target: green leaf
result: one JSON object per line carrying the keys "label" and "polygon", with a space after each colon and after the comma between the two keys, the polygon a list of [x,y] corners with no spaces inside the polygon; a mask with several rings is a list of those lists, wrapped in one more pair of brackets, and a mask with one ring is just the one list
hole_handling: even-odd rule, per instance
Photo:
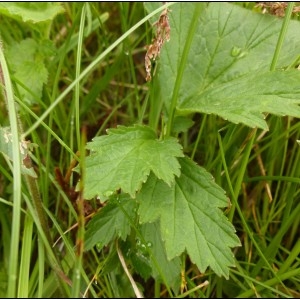
{"label": "green leaf", "polygon": [[[149,249],[152,259],[149,259],[149,262],[152,268],[152,276],[157,280],[161,280],[163,283],[163,278],[166,282],[176,293],[180,286],[180,281],[181,261],[179,257],[176,257],[170,260],[167,259],[165,247],[162,239],[159,227],[159,222],[154,223],[148,223],[141,225],[141,233],[146,241],[146,245]],[[156,263],[153,261],[155,259]]]}
{"label": "green leaf", "polygon": [[297,105],[300,104],[300,72],[295,70],[285,71],[280,71],[256,73],[248,74],[222,84],[208,88],[199,94],[187,98],[180,104],[180,110],[188,112],[196,112],[213,113],[218,115],[235,123],[242,123],[250,127],[259,127],[267,130],[268,126],[264,120],[263,112],[272,113],[281,116],[288,115],[296,117],[300,117],[300,107]]}
{"label": "green leaf", "polygon": [[[299,80],[299,72],[286,72],[281,69],[289,66],[300,54],[300,25],[298,21],[291,21],[285,39],[278,63],[278,71],[274,74],[269,71],[282,23],[282,19],[271,16],[259,14],[232,4],[224,3],[209,3],[203,11],[199,19],[199,23],[188,55],[180,88],[177,106],[179,113],[203,112],[216,114],[232,122],[245,124],[252,127],[268,128],[264,119],[263,112],[281,115],[285,114],[300,117],[300,112],[298,107],[299,91],[297,84]],[[170,41],[162,47],[160,61],[161,67],[158,73],[162,96],[168,109],[170,104],[185,42],[194,10],[194,5],[205,5],[196,3],[175,3],[169,13],[171,32]],[[147,4],[148,10],[152,11],[156,4]]]}
{"label": "green leaf", "polygon": [[139,251],[130,251],[128,256],[129,256],[130,259],[133,267],[136,272],[140,274],[143,278],[143,279],[148,280],[151,275],[152,269],[150,265],[150,259],[144,255]]}
{"label": "green leaf", "polygon": [[21,43],[16,43],[8,47],[6,52],[7,58],[9,65],[13,72],[14,77],[24,85],[26,89],[18,84],[19,91],[23,100],[30,104],[38,103],[37,102],[36,98],[42,98],[42,92],[43,84],[47,82],[48,76],[48,72],[45,66],[44,62],[44,58],[43,52],[45,52],[50,43],[46,41],[39,44],[32,39],[27,39],[20,42]]}
{"label": "green leaf", "polygon": [[130,232],[131,225],[130,220],[134,220],[136,215],[136,211],[137,203],[126,195],[121,194],[112,197],[106,206],[103,207],[92,219],[88,224],[86,233],[85,238],[85,251],[90,249],[97,244],[97,248],[100,249],[106,245],[115,238],[119,237],[124,240]]}
{"label": "green leaf", "polygon": [[92,151],[91,155],[86,158],[86,176],[85,197],[88,199],[98,195],[102,200],[120,188],[124,192],[130,194],[133,198],[137,190],[141,188],[142,183],[146,181],[150,171],[169,185],[174,181],[174,175],[180,176],[180,166],[176,157],[183,156],[182,152],[182,148],[175,138],[168,138],[164,140],[157,140],[155,132],[150,128],[145,126],[137,125],[133,127],[118,126],[116,129],[108,129],[108,135],[97,137],[90,143],[86,147]]}
{"label": "green leaf", "polygon": [[173,126],[172,128],[172,132],[177,133],[183,132],[187,132],[189,128],[193,126],[194,125],[194,121],[190,118],[186,116],[176,116],[174,120]]}
{"label": "green leaf", "polygon": [[59,3],[47,2],[0,2],[0,13],[13,18],[20,21],[27,22],[35,23],[47,21],[51,21],[58,14],[64,12],[64,8]]}
{"label": "green leaf", "polygon": [[180,255],[185,249],[192,260],[203,273],[209,265],[216,274],[225,276],[227,279],[229,272],[229,266],[234,266],[234,257],[229,247],[235,247],[241,245],[232,225],[227,219],[219,208],[227,206],[229,201],[226,197],[223,190],[214,182],[212,176],[206,171],[187,158],[179,159],[181,166],[181,176],[175,179],[175,183],[170,187],[154,176],[150,176],[148,180],[136,198],[140,203],[139,211],[140,217],[140,221],[144,223],[154,221],[160,218],[162,239],[164,239],[168,260]]}

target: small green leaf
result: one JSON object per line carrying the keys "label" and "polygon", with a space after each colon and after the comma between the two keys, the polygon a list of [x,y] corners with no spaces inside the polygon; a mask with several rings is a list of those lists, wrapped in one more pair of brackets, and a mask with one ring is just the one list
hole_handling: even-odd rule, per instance
{"label": "small green leaf", "polygon": [[188,129],[193,126],[194,122],[192,119],[186,116],[176,116],[174,120],[173,126],[172,128],[172,132],[177,133],[183,132],[187,132]]}
{"label": "small green leaf", "polygon": [[146,280],[151,276],[151,272],[152,270],[150,264],[150,260],[138,251],[135,252],[131,251],[129,255],[133,267],[136,272],[137,272]]}
{"label": "small green leaf", "polygon": [[88,224],[86,234],[85,247],[85,251],[90,249],[97,244],[99,250],[106,245],[115,238],[119,237],[124,240],[130,232],[131,225],[130,221],[135,219],[137,203],[126,195],[121,194],[112,197],[106,206],[103,207],[92,219]]}
{"label": "small green leaf", "polygon": [[219,208],[228,206],[228,201],[223,190],[214,182],[212,176],[202,168],[198,166],[189,159],[183,158],[179,159],[181,166],[181,176],[175,179],[175,183],[170,187],[154,176],[150,176],[148,180],[136,198],[140,203],[139,213],[141,222],[152,222],[160,218],[162,238],[165,242],[166,249],[168,260],[178,256],[185,250],[187,251],[192,260],[203,273],[209,265],[215,271],[217,275],[222,275],[228,278],[229,270],[229,266],[234,266],[234,257],[229,247],[235,247],[241,245],[232,225],[227,219]]}
{"label": "small green leaf", "polygon": [[18,20],[20,21],[27,22],[35,23],[47,21],[51,21],[57,14],[65,12],[63,8],[60,3],[46,2],[0,2],[0,13]]}
{"label": "small green leaf", "polygon": [[90,143],[86,147],[91,150],[91,155],[86,158],[86,178],[85,197],[89,199],[97,195],[103,200],[108,196],[106,195],[121,188],[123,192],[129,193],[133,198],[137,190],[141,188],[142,183],[146,181],[150,171],[169,185],[174,181],[174,175],[180,176],[180,166],[176,157],[183,156],[182,152],[182,148],[175,138],[168,138],[164,140],[157,140],[154,130],[145,126],[137,125],[133,127],[118,126],[116,129],[109,129],[106,136],[97,137]]}
{"label": "small green leaf", "polygon": [[8,62],[13,72],[14,77],[24,85],[26,89],[19,85],[18,84],[19,91],[23,100],[30,104],[37,103],[36,98],[41,98],[43,85],[47,82],[48,76],[48,72],[45,66],[44,61],[45,56],[40,51],[48,51],[45,49],[49,47],[49,42],[45,41],[39,44],[32,39],[27,39],[20,42],[21,43],[16,43],[8,47],[6,53]]}

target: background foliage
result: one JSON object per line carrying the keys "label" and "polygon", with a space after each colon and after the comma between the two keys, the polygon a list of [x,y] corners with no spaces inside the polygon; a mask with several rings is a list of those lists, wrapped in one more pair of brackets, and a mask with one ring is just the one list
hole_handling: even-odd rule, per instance
{"label": "background foliage", "polygon": [[144,295],[150,297],[299,297],[299,157],[299,115],[299,23],[297,17],[298,6],[280,4],[256,6],[252,3],[166,4],[169,8],[170,41],[163,44],[159,57],[152,64],[152,81],[146,83],[145,46],[150,45],[157,29],[156,23],[164,8],[157,3],[37,3],[1,3],[0,7],[1,57],[1,84],[4,88],[0,103],[0,152],[0,229],[0,295],[11,297],[131,297]]}

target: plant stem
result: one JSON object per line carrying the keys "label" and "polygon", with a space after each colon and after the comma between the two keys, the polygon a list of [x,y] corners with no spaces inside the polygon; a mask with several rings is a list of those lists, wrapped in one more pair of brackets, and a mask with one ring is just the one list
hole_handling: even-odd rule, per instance
{"label": "plant stem", "polygon": [[[85,19],[87,7],[87,4],[84,4],[82,10],[80,24],[78,36],[78,44],[76,58],[76,78],[77,80],[80,75],[81,57],[83,41],[84,31]],[[77,149],[81,148],[80,147],[80,100],[79,102],[80,94],[80,84],[79,80],[76,81],[74,97],[75,97],[75,121],[77,144]],[[73,114],[72,118],[72,120],[74,116]]]}
{"label": "plant stem", "polygon": [[279,56],[283,43],[287,31],[288,25],[290,20],[294,5],[294,2],[290,2],[288,5],[287,10],[286,8],[285,17],[282,26],[279,36],[274,54],[271,65],[270,70],[270,71],[274,71],[276,67],[276,65],[278,61]]}
{"label": "plant stem", "polygon": [[200,127],[198,131],[198,133],[195,144],[193,148],[192,154],[191,155],[191,159],[193,160],[197,149],[204,129],[205,124],[206,124],[207,115],[206,113],[203,117],[203,120]]}
{"label": "plant stem", "polygon": [[81,142],[80,151],[81,155],[80,164],[80,172],[81,176],[79,184],[80,189],[79,194],[77,199],[78,215],[78,228],[76,244],[76,257],[73,276],[73,285],[71,297],[81,297],[80,292],[82,262],[84,245],[85,226],[84,207],[84,197],[85,175],[85,158],[84,153],[85,155],[86,133],[86,127],[83,127]]}
{"label": "plant stem", "polygon": [[137,298],[144,298],[143,295],[139,289],[137,285],[131,275],[127,267],[122,253],[118,246],[118,240],[116,240],[116,247],[119,258],[122,266],[131,284],[135,294]]}
{"label": "plant stem", "polygon": [[21,197],[21,157],[19,149],[19,139],[18,122],[16,106],[15,105],[13,91],[8,69],[2,48],[2,43],[0,39],[0,82],[3,87],[3,94],[7,106],[12,136],[12,147],[13,151],[12,155],[13,163],[13,208],[11,236],[10,252],[8,276],[8,281],[7,298],[15,298],[16,296],[18,264],[20,232]]}
{"label": "plant stem", "polygon": [[178,72],[175,83],[171,100],[171,104],[169,109],[169,113],[166,132],[166,137],[170,136],[173,124],[176,108],[178,97],[179,92],[187,59],[197,26],[199,22],[199,17],[202,11],[202,5],[197,3],[195,5],[195,9],[188,33],[187,38],[185,42],[185,46],[183,50],[182,57],[178,68]]}

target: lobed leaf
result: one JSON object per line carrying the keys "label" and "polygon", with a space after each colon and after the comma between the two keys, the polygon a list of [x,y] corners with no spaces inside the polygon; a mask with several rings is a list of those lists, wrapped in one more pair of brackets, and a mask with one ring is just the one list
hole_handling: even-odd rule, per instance
{"label": "lobed leaf", "polygon": [[[273,16],[258,14],[233,4],[225,3],[211,3],[207,4],[191,3],[175,3],[169,13],[171,32],[171,37],[169,42],[165,44],[161,52],[160,62],[161,67],[158,73],[162,96],[168,109],[170,104],[185,42],[194,10],[194,5],[206,5],[199,19],[199,23],[191,45],[180,87],[177,105],[178,113],[200,112],[217,114],[223,118],[235,123],[242,123],[251,127],[268,128],[262,113],[270,113],[300,117],[299,102],[299,89],[296,85],[299,81],[299,71],[283,71],[286,67],[299,59],[300,47],[300,25],[298,21],[291,21],[289,25],[278,63],[278,70],[274,73],[269,71],[283,20]],[[152,11],[157,4],[147,4],[148,11]]]}
{"label": "lobed leaf", "polygon": [[111,198],[108,204],[99,211],[92,219],[88,224],[86,233],[85,238],[85,251],[90,249],[98,243],[98,250],[105,246],[115,238],[119,237],[124,240],[130,232],[131,228],[130,220],[134,220],[136,213],[136,209],[137,203],[126,195],[118,195]]}
{"label": "lobed leaf", "polygon": [[140,203],[139,211],[141,223],[153,222],[159,219],[161,226],[161,233],[165,244],[168,260],[180,255],[185,249],[192,260],[203,273],[209,265],[216,274],[228,277],[229,271],[229,266],[234,266],[234,257],[229,247],[235,247],[240,245],[239,239],[235,234],[235,229],[227,219],[219,208],[228,206],[228,201],[223,190],[214,182],[212,176],[206,171],[187,158],[179,159],[181,166],[181,176],[175,179],[175,183],[170,187],[154,176],[150,176],[148,180],[136,198]]}
{"label": "lobed leaf", "polygon": [[154,130],[145,126],[138,125],[131,127],[119,126],[115,129],[108,129],[108,135],[97,137],[91,142],[86,147],[91,150],[91,155],[86,158],[86,178],[85,197],[88,199],[98,195],[102,200],[107,198],[111,194],[120,188],[124,192],[130,194],[133,198],[137,190],[141,188],[142,183],[146,181],[150,171],[169,185],[173,182],[175,175],[180,176],[180,166],[177,160],[177,157],[183,156],[181,146],[176,139],[171,137],[164,140],[157,140]]}

